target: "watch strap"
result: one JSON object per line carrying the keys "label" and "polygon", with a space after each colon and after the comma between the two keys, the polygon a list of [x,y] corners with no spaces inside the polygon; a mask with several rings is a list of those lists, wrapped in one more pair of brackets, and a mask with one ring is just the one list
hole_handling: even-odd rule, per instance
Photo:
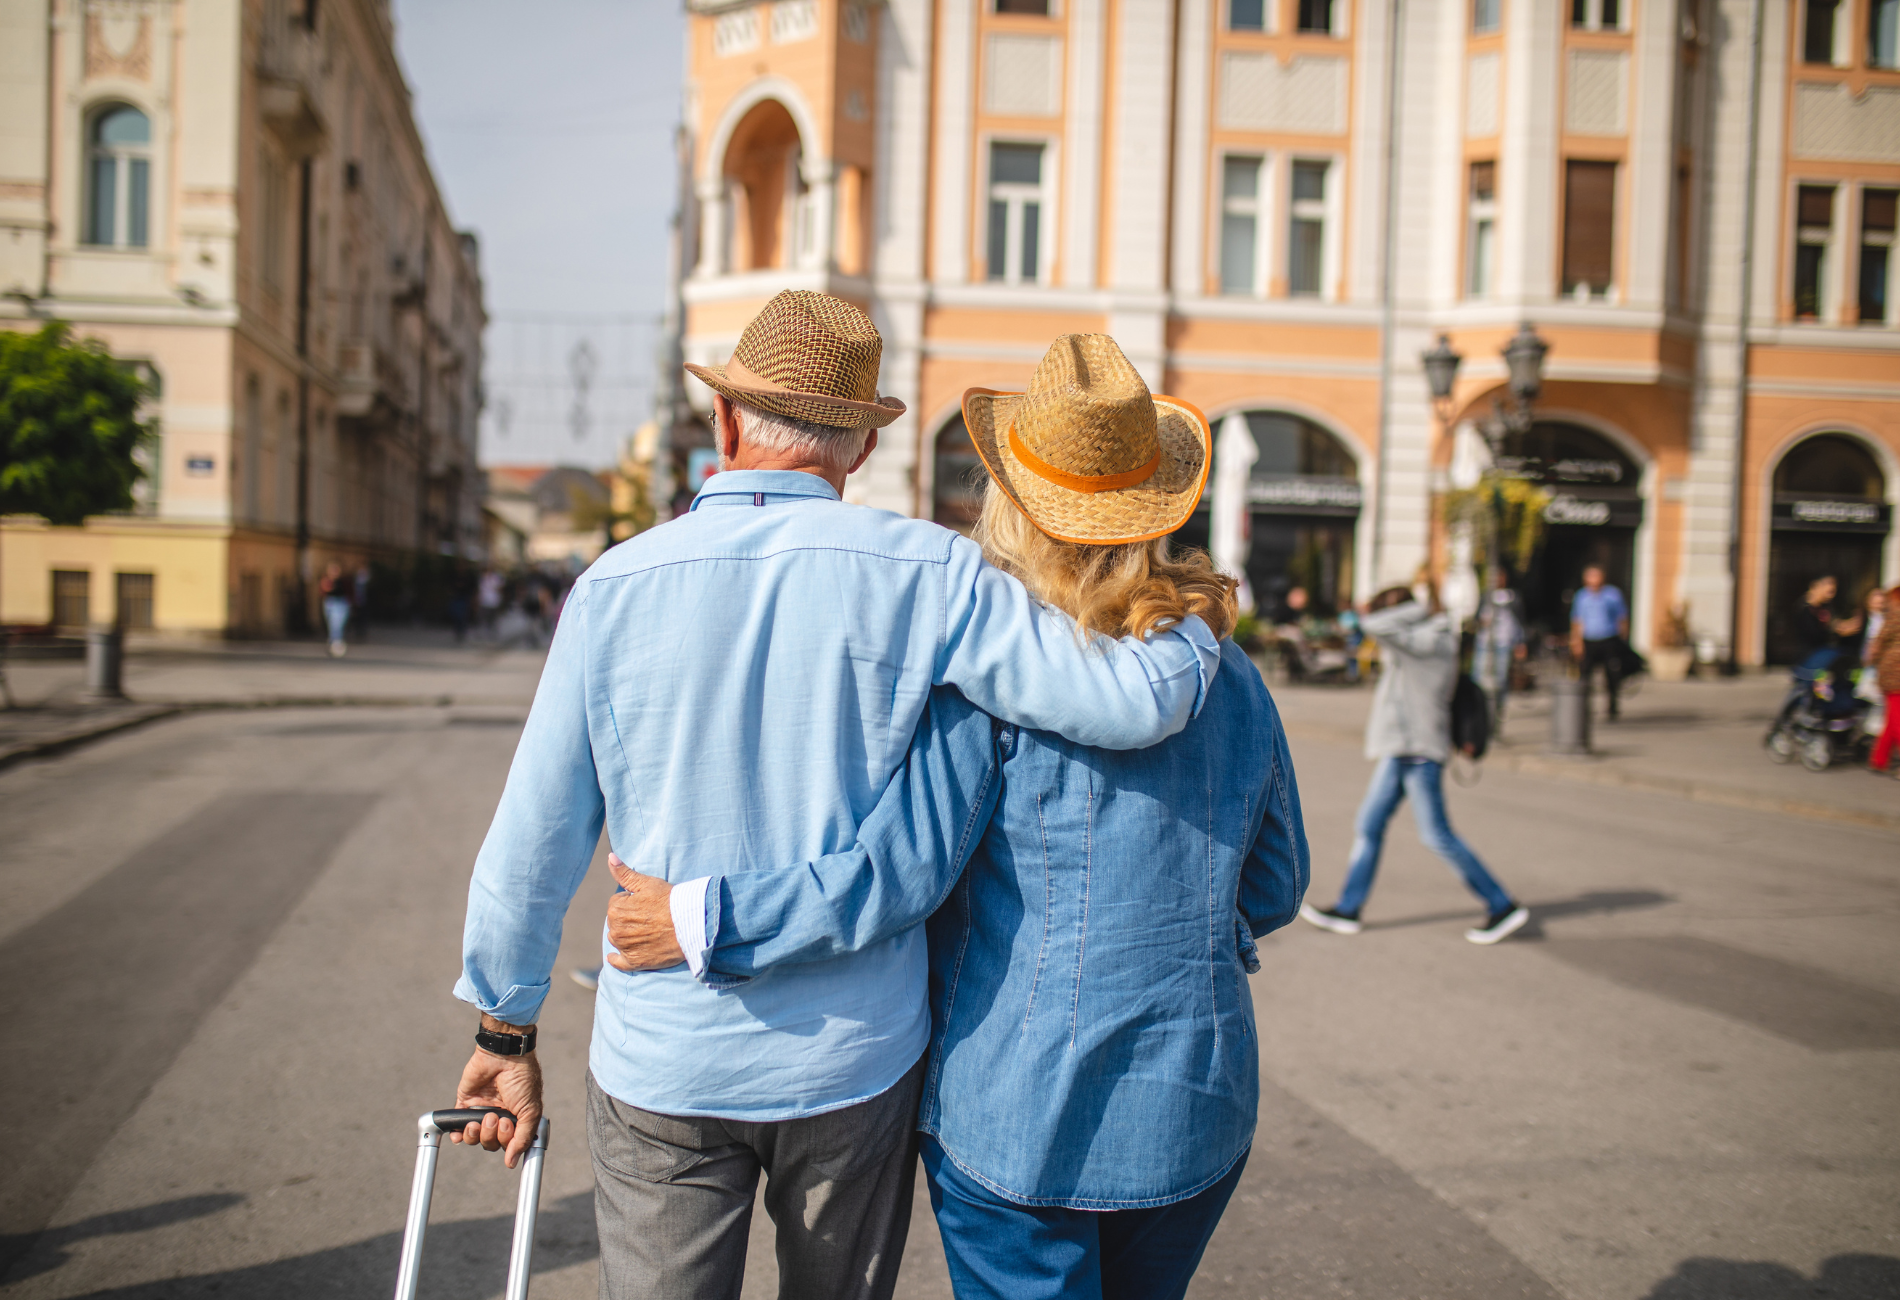
{"label": "watch strap", "polygon": [[493,1031],[479,1026],[475,1039],[478,1047],[492,1054],[507,1057],[528,1055],[535,1050],[537,1032],[534,1027],[521,1034],[512,1034]]}

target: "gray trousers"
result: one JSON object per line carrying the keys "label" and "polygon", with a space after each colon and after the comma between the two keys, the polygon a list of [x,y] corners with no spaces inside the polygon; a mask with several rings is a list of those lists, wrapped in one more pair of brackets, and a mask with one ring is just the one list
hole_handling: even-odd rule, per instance
{"label": "gray trousers", "polygon": [[766,1173],[765,1206],[775,1226],[781,1300],[887,1300],[892,1295],[908,1232],[917,1160],[916,1122],[924,1069],[921,1059],[897,1084],[863,1103],[815,1116],[776,1123],[664,1115],[639,1109],[607,1095],[588,1073],[589,1137],[596,1179],[600,1296],[610,1300],[739,1300],[758,1175]]}

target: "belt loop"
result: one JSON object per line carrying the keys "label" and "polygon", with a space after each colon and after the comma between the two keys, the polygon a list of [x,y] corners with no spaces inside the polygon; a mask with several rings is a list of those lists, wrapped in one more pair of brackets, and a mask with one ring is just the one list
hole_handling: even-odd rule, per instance
{"label": "belt loop", "polygon": [[753,506],[758,507],[762,507],[765,503],[765,494],[761,492],[754,492]]}

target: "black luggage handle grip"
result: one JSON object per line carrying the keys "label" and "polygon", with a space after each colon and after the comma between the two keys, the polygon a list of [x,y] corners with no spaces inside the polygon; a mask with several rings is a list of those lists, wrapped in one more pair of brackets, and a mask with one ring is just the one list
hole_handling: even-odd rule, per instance
{"label": "black luggage handle grip", "polygon": [[518,1122],[513,1112],[499,1108],[485,1107],[479,1108],[438,1110],[431,1113],[430,1120],[437,1130],[445,1134],[461,1134],[470,1123],[481,1124],[488,1115],[492,1114],[498,1117]]}

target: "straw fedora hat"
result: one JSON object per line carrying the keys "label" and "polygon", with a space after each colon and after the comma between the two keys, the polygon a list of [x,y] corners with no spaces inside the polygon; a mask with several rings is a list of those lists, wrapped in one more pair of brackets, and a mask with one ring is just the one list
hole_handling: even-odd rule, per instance
{"label": "straw fedora hat", "polygon": [[1194,406],[1166,396],[1154,396],[1112,338],[1101,334],[1069,334],[1056,339],[1039,364],[1026,392],[1018,394],[973,387],[964,394],[962,409],[972,441],[997,485],[1039,530],[1058,540],[1100,545],[1144,541],[1176,530],[1195,509],[1208,473],[1211,439],[1206,417]]}
{"label": "straw fedora hat", "polygon": [[865,312],[843,300],[816,292],[786,290],[775,296],[746,327],[729,362],[721,367],[686,364],[685,369],[727,398],[797,420],[844,429],[883,427],[905,412],[905,404],[893,397],[879,397],[876,390],[881,358],[881,336]]}

